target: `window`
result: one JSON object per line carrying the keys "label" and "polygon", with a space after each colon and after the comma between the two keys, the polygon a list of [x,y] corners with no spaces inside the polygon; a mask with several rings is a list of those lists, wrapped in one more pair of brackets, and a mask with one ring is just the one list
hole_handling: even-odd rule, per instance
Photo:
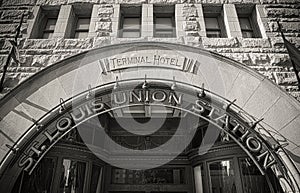
{"label": "window", "polygon": [[70,38],[79,39],[83,39],[88,37],[89,32],[89,28],[91,19],[92,5],[87,4],[84,4],[80,5],[73,5],[72,8],[72,16],[71,16],[69,21],[70,23],[70,28],[68,29],[69,31],[66,36]]}
{"label": "window", "polygon": [[90,18],[86,17],[79,17],[77,18],[76,27],[74,31],[74,38],[87,38],[88,36],[90,22]]}
{"label": "window", "polygon": [[68,192],[77,193],[83,193],[84,191],[85,175],[86,167],[86,163],[72,160],[70,159],[63,159],[63,162],[61,170],[61,176],[59,189],[59,193],[64,193]]}
{"label": "window", "polygon": [[240,161],[239,159],[241,170],[240,168],[243,190],[245,192],[249,192],[264,193],[271,192],[265,176],[261,175],[260,171],[258,169],[255,165],[250,158],[240,158]]}
{"label": "window", "polygon": [[160,37],[167,38],[176,37],[175,24],[175,19],[174,15],[175,11],[175,7],[173,6],[167,8],[165,7],[154,7],[154,37]]}
{"label": "window", "polygon": [[254,6],[247,6],[242,7],[237,5],[236,7],[239,20],[239,22],[242,34],[242,37],[247,38],[260,38],[261,36],[261,34],[258,25],[255,11]]}
{"label": "window", "polygon": [[222,12],[222,8],[221,6],[211,7],[203,6],[204,16],[205,25],[206,31],[206,36],[210,38],[220,38],[227,37],[223,19]]}
{"label": "window", "polygon": [[220,161],[214,162],[209,164],[210,184],[211,192],[216,193],[237,193],[236,186],[234,175],[233,161],[231,160],[222,160],[224,161]]}
{"label": "window", "polygon": [[47,18],[47,20],[43,33],[42,38],[44,39],[48,39],[52,38],[52,37],[54,33],[55,26],[57,21],[57,18]]}
{"label": "window", "polygon": [[37,14],[33,21],[34,24],[32,29],[29,29],[29,34],[30,38],[44,39],[48,39],[52,38],[54,33],[56,24],[57,22],[59,10],[59,7],[55,6],[47,6],[43,7],[40,7],[35,10],[35,11]]}
{"label": "window", "polygon": [[126,38],[137,38],[141,36],[141,7],[121,7],[121,20],[119,29],[119,37]]}

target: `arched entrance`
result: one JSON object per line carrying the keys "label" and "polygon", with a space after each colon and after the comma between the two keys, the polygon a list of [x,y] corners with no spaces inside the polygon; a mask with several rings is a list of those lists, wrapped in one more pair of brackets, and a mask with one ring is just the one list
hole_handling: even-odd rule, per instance
{"label": "arched entrance", "polygon": [[[298,172],[283,150],[281,141],[273,134],[282,127],[282,121],[272,131],[268,126],[276,126],[271,120],[260,120],[261,114],[285,117],[286,125],[291,123],[289,116],[298,117],[296,109],[293,114],[285,115],[272,109],[283,108],[280,102],[284,99],[291,105],[284,104],[285,108],[299,109],[299,104],[288,97],[265,79],[235,62],[208,52],[188,47],[170,44],[152,43],[137,43],[111,46],[91,51],[65,60],[46,69],[18,87],[1,101],[7,108],[1,109],[2,123],[9,132],[14,133],[15,138],[4,142],[9,149],[3,152],[3,159],[1,167],[1,186],[9,191],[13,188],[21,188],[15,182],[22,182],[21,176],[32,174],[45,164],[53,164],[54,169],[51,175],[66,171],[50,185],[48,191],[63,192],[66,184],[62,179],[68,178],[71,170],[85,174],[85,179],[77,179],[75,192],[86,191],[124,192],[133,191],[130,187],[134,184],[136,192],[248,192],[247,187],[243,186],[252,174],[259,176],[266,175],[259,181],[266,184],[268,189],[261,192],[298,191]],[[62,151],[58,149],[68,149],[68,143],[57,144],[69,135],[87,145],[82,151],[88,152],[82,156],[76,155],[80,147],[71,145],[73,154],[65,155],[68,150]],[[142,176],[156,175],[155,179],[149,177],[149,183],[139,181],[137,177],[129,180],[130,176]],[[280,95],[272,104],[265,102],[262,96],[271,98],[274,92]],[[99,136],[95,130],[95,120],[97,126],[103,129]],[[222,190],[221,183],[230,184]],[[107,133],[111,134],[104,139],[100,137]],[[263,94],[259,94],[261,89],[267,89]],[[93,158],[91,151],[100,159]],[[114,167],[105,167],[105,162]],[[102,140],[92,138],[97,135]],[[226,172],[226,180],[221,181]],[[163,177],[159,173],[170,174]],[[131,172],[140,169],[138,173]],[[198,183],[192,183],[196,178]],[[98,187],[98,183],[105,185]],[[71,132],[76,129],[75,134]]]}

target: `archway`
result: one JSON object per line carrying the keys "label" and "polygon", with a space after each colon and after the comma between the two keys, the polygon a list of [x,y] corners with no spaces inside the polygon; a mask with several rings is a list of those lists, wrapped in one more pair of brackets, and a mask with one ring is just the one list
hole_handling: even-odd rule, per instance
{"label": "archway", "polygon": [[[60,62],[42,71],[19,86],[2,100],[3,107],[0,113],[2,119],[1,123],[5,129],[3,136],[6,136],[2,146],[1,183],[6,184],[6,179],[16,179],[16,170],[17,163],[24,169],[30,172],[31,167],[37,165],[43,156],[56,143],[51,143],[63,136],[63,131],[67,131],[76,117],[62,120],[60,128],[58,122],[52,129],[57,129],[61,132],[57,137],[55,131],[40,135],[47,130],[51,121],[56,120],[60,121],[60,113],[67,109],[76,108],[84,98],[95,96],[104,91],[114,93],[120,88],[127,89],[128,96],[144,103],[135,106],[145,106],[146,98],[142,99],[136,89],[139,84],[142,89],[146,89],[150,84],[154,88],[164,85],[168,86],[179,95],[166,94],[162,91],[153,91],[149,94],[149,98],[159,103],[170,100],[179,104],[179,96],[181,92],[197,98],[209,97],[217,102],[211,104],[220,104],[223,112],[237,108],[232,117],[240,116],[250,133],[256,136],[246,135],[234,136],[233,127],[219,127],[245,151],[262,173],[271,166],[277,167],[273,172],[282,180],[280,184],[287,186],[283,190],[298,192],[299,175],[296,169],[282,148],[283,144],[277,136],[277,131],[288,125],[297,123],[299,104],[285,94],[263,77],[251,71],[242,65],[228,59],[209,52],[193,48],[171,44],[153,43],[133,43],[131,44],[115,45],[101,48],[75,56]],[[163,104],[158,105],[182,112],[194,113],[195,115],[205,109],[201,104],[209,103],[195,102],[199,99],[191,101],[195,108],[189,109]],[[200,117],[215,126],[226,125],[227,116],[220,114],[216,117]],[[295,109],[288,114],[282,114],[278,109],[282,111],[287,108]],[[102,110],[105,104],[93,102],[94,106]],[[280,117],[280,123],[274,122],[274,117]],[[93,116],[93,109],[84,110]],[[267,115],[265,119],[259,122],[261,115]],[[117,107],[115,110],[132,106],[132,105]],[[270,102],[275,92],[277,97]],[[106,100],[111,101],[114,97],[107,97]],[[43,144],[48,138],[48,145]],[[117,105],[123,104],[121,99]],[[23,155],[25,151],[30,154]],[[272,161],[276,159],[276,165]],[[269,125],[275,127],[270,129]],[[64,128],[65,123],[68,127]]]}

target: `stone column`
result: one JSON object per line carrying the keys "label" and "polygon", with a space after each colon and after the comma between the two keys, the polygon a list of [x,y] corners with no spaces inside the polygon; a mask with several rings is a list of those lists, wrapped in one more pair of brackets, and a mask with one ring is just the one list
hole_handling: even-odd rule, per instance
{"label": "stone column", "polygon": [[256,5],[255,8],[255,10],[253,14],[253,19],[255,19],[255,22],[256,20],[261,34],[262,36],[262,38],[268,38],[267,34],[266,33],[266,28],[268,24],[268,21],[267,16],[264,9],[264,5]]}
{"label": "stone column", "polygon": [[39,16],[41,16],[41,7],[39,6],[34,6],[33,9],[33,18],[32,20],[28,20],[28,32],[26,36],[24,37],[27,38],[37,38],[41,32],[42,29],[38,28],[35,28],[35,26],[39,26],[40,21],[41,23],[41,18],[43,18]]}
{"label": "stone column", "polygon": [[184,37],[185,35],[184,29],[183,28],[185,20],[183,13],[183,10],[184,4],[176,4],[175,7],[175,23],[176,31],[176,35],[177,39],[179,37]]}
{"label": "stone column", "polygon": [[120,20],[120,4],[114,4],[113,7],[113,15],[111,19],[112,23],[112,30],[111,37],[118,37],[119,35],[118,31],[119,33]]}
{"label": "stone column", "polygon": [[198,16],[197,20],[199,24],[200,28],[199,34],[201,37],[205,37],[206,35],[206,31],[204,17],[203,11],[202,4],[196,4],[197,12],[198,12]]}
{"label": "stone column", "polygon": [[72,6],[70,5],[62,5],[60,9],[57,21],[55,27],[53,38],[68,38],[71,32],[73,25],[74,22],[72,20]]}
{"label": "stone column", "polygon": [[93,7],[91,17],[89,29],[88,38],[92,38],[97,36],[96,31],[96,24],[98,20],[98,11],[100,7],[100,5],[93,5]]}
{"label": "stone column", "polygon": [[142,4],[142,10],[141,27],[141,37],[153,37],[153,27],[154,23],[153,18],[153,4]]}
{"label": "stone column", "polygon": [[236,11],[235,6],[234,4],[224,4],[223,6],[223,10],[224,22],[228,38],[241,37],[242,37],[242,34],[239,22],[238,16]]}

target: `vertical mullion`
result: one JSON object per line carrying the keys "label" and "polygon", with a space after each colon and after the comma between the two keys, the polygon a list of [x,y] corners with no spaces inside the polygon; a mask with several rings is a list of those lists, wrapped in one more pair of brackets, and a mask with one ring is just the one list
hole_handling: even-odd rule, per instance
{"label": "vertical mullion", "polygon": [[242,183],[241,172],[239,163],[239,159],[235,156],[233,159],[234,163],[234,167],[235,179],[236,189],[238,193],[243,193]]}

